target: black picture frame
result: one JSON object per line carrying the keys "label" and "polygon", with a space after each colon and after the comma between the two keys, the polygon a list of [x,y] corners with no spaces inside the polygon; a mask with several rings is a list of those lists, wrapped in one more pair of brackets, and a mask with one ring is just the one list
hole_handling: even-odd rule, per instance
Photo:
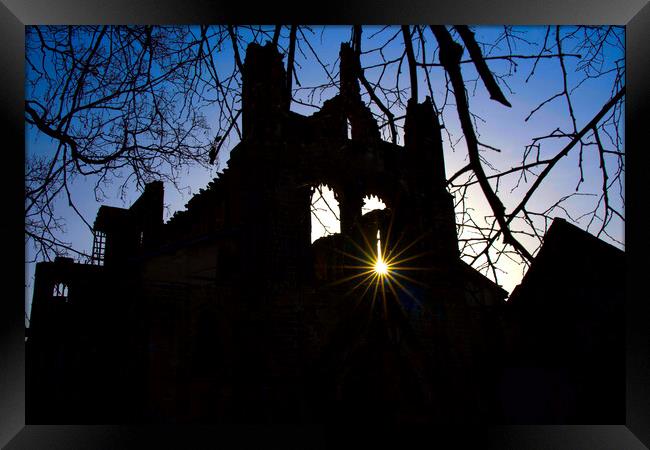
{"label": "black picture frame", "polygon": [[4,201],[4,215],[0,224],[4,241],[2,258],[4,262],[0,339],[0,445],[10,448],[134,448],[158,446],[195,449],[200,441],[215,444],[231,438],[236,448],[279,440],[285,447],[329,447],[346,439],[342,431],[317,426],[307,427],[286,426],[278,427],[145,426],[25,426],[24,304],[17,299],[24,298],[24,225],[23,221],[24,169],[24,26],[32,24],[209,23],[293,23],[344,24],[354,23],[531,24],[609,24],[626,25],[627,89],[626,104],[626,255],[628,267],[626,280],[627,386],[625,423],[604,426],[574,425],[542,426],[538,425],[473,428],[398,430],[374,430],[366,434],[352,426],[357,445],[368,446],[371,441],[400,444],[399,448],[413,447],[415,439],[427,439],[427,445],[448,441],[445,449],[472,443],[474,448],[641,449],[650,446],[650,342],[648,336],[648,302],[643,287],[643,210],[647,197],[643,174],[648,145],[644,145],[643,127],[650,85],[650,32],[650,6],[646,0],[549,0],[529,4],[513,0],[485,1],[474,0],[442,4],[421,0],[410,2],[365,1],[351,4],[342,0],[330,0],[321,8],[314,6],[305,12],[304,4],[280,7],[275,1],[260,6],[244,2],[151,0],[63,0],[55,3],[47,0],[2,0],[0,7],[0,32],[3,44],[0,72],[0,102],[7,131],[0,142],[5,169],[0,176]]}

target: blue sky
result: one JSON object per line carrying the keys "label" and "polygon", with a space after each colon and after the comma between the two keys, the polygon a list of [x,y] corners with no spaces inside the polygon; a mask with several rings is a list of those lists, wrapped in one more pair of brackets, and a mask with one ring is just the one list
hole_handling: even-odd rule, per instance
{"label": "blue sky", "polygon": [[[487,151],[484,155],[496,169],[505,170],[518,164],[524,149],[534,137],[545,135],[559,127],[569,132],[569,119],[565,100],[561,97],[549,103],[526,122],[525,118],[538,104],[563,89],[558,59],[541,59],[537,66],[535,76],[526,81],[534,61],[519,59],[516,71],[506,79],[512,92],[501,84],[502,89],[513,108],[508,108],[490,99],[482,83],[478,78],[472,64],[463,64],[463,74],[467,83],[471,111],[483,119],[476,119],[479,141],[500,149],[500,153]],[[165,220],[184,206],[191,196],[218,174],[227,165],[228,153],[238,140],[234,132],[222,149],[217,162],[211,169],[197,168],[186,170],[180,183],[188,188],[180,192],[169,185],[165,185]],[[579,177],[578,152],[574,151],[560,162],[532,199],[531,205],[548,206],[562,197],[574,192]],[[585,125],[612,95],[613,74],[587,80],[572,95],[578,130]],[[129,187],[124,198],[120,198],[114,184],[105,189],[106,197],[98,203],[93,192],[94,180],[78,178],[72,182],[72,194],[80,212],[91,224],[101,203],[127,208],[139,195],[134,185]],[[328,64],[332,75],[338,72],[337,60],[340,43],[350,39],[350,26],[333,26],[329,27],[313,27],[313,33],[305,32],[321,60]],[[452,103],[443,110],[444,127],[453,135],[454,148],[444,139],[446,171],[449,176],[467,163],[467,155],[455,110]],[[90,253],[93,235],[61,197],[56,204],[56,212],[66,220],[66,232],[62,237],[76,248]],[[327,82],[328,77],[307,46],[296,51],[297,72],[302,87],[315,86]],[[583,153],[584,179],[578,194],[598,193],[602,182],[597,153],[593,146]],[[512,53],[535,55],[547,29],[536,27],[515,27],[532,45],[518,40]],[[28,126],[25,133],[27,154],[51,155],[55,148],[50,139]],[[515,206],[525,192],[525,185],[510,192],[516,182],[516,175],[504,180],[499,191],[507,212]],[[508,262],[501,265],[503,272],[498,281],[509,292],[520,281],[523,268]],[[436,66],[430,73],[436,105],[441,106],[445,97],[444,71]],[[580,195],[568,200],[567,209],[576,217],[592,208],[594,196]],[[382,27],[364,27],[362,48],[369,48],[379,39],[388,38],[400,28],[392,27],[373,39],[371,35]],[[477,217],[490,214],[479,189],[470,189],[467,203],[475,209]],[[478,42],[491,42],[502,31],[502,27],[475,27]],[[579,58],[565,58],[570,90],[582,77],[576,71]],[[569,141],[559,139],[544,145],[542,157],[553,155]],[[226,44],[217,60],[226,71],[232,63],[232,48]],[[623,222],[614,220],[608,231],[617,241],[624,242]],[[401,34],[385,50],[387,57],[403,50]],[[26,303],[30,304],[33,267],[27,264],[26,285]],[[498,73],[507,72],[508,67],[506,61],[490,60],[489,67]],[[424,71],[420,70],[419,101],[423,100],[428,93]],[[623,57],[623,52],[607,47],[604,55],[609,62]],[[369,66],[380,60],[376,52],[362,57],[362,65]],[[291,109],[299,113],[310,114],[316,110],[293,102]],[[408,69],[403,66],[399,85],[408,87]],[[431,61],[435,47],[428,35],[427,61]],[[366,77],[372,82],[378,75],[378,70],[366,70]],[[209,122],[216,121],[216,112],[208,109],[206,113]],[[323,93],[322,101],[337,93],[332,88]],[[492,50],[495,56],[508,50],[503,42],[501,48]],[[620,244],[606,236],[600,237],[622,249]],[[616,194],[610,198],[619,206],[623,203]],[[394,83],[395,69],[386,78]],[[566,43],[564,51],[573,53],[570,43]],[[577,224],[586,228],[586,219]],[[286,29],[281,44],[286,42]],[[493,172],[486,166],[488,176]]]}

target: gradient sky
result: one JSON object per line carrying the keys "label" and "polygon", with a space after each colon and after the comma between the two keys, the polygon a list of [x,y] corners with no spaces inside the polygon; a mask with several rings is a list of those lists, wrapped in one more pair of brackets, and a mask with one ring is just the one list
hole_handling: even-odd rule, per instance
{"label": "gradient sky", "polygon": [[[512,92],[501,85],[512,109],[491,100],[471,64],[463,64],[463,74],[468,85],[470,110],[484,120],[476,120],[479,141],[500,149],[501,153],[487,152],[483,155],[498,169],[505,170],[517,165],[521,160],[523,149],[534,137],[548,134],[557,127],[570,131],[566,103],[561,97],[542,108],[528,123],[523,120],[538,104],[561,90],[562,86],[558,59],[542,59],[538,64],[535,76],[526,81],[534,60],[517,60],[517,70],[507,80]],[[165,185],[165,221],[179,209],[226,166],[230,149],[238,142],[234,133],[221,150],[217,163],[209,171],[202,168],[188,170],[181,182],[188,188],[179,192],[171,186]],[[559,163],[532,198],[530,205],[548,206],[564,196],[573,193],[579,178],[577,149]],[[578,129],[585,125],[612,95],[613,73],[584,83],[573,95],[575,113]],[[331,74],[338,73],[338,54],[340,43],[350,39],[350,26],[332,26],[328,27],[313,27],[314,34],[307,34],[321,61],[332,64]],[[446,171],[448,177],[467,163],[467,154],[455,110],[452,105],[446,108],[443,115],[445,126],[457,142],[454,150],[446,138],[444,142]],[[92,233],[61,198],[56,205],[57,213],[66,219],[67,230],[63,238],[76,248],[90,253],[92,246]],[[327,76],[307,47],[296,53],[298,76],[302,87],[319,85],[327,81]],[[92,223],[99,207],[92,190],[94,180],[78,178],[72,184],[73,197],[80,212]],[[583,156],[585,180],[578,193],[599,193],[602,179],[595,147],[590,147]],[[519,54],[535,54],[544,36],[545,27],[515,27],[532,45],[519,40],[513,52]],[[54,148],[51,140],[26,126],[26,153],[31,154],[49,154]],[[516,175],[500,184],[500,193],[507,212],[515,206],[526,191],[526,185],[509,193],[516,180]],[[127,208],[140,195],[132,185],[122,200],[114,188],[106,188],[106,198],[101,203]],[[519,282],[523,273],[521,267],[506,263],[500,268],[508,273],[501,274],[498,282],[510,292]],[[435,103],[441,106],[445,95],[444,71],[437,66],[431,72]],[[567,209],[577,217],[593,208],[593,197],[577,196],[567,203]],[[501,32],[502,27],[475,27],[477,42],[491,42]],[[467,202],[481,215],[490,214],[481,192],[473,190]],[[569,90],[582,78],[575,71],[578,58],[566,58]],[[608,230],[617,241],[624,242],[623,223],[615,219]],[[33,266],[26,265],[26,304],[30,305],[33,280]],[[569,141],[558,140],[553,144],[546,144],[542,157],[553,155]],[[232,48],[225,45],[220,61],[226,73],[232,61]],[[369,48],[372,44],[371,35],[382,27],[364,27],[362,47]],[[423,101],[428,92],[424,72],[420,70],[419,100]],[[507,72],[507,62],[492,60],[487,62],[493,71]],[[401,35],[386,50],[388,60],[391,52],[403,51]],[[293,102],[290,109],[303,114],[311,114],[316,110]],[[363,55],[362,64],[367,67],[377,61],[377,55]],[[408,68],[403,66],[399,85],[408,87]],[[623,54],[610,49],[606,55],[611,60],[622,58]],[[337,93],[331,89],[321,94],[324,101]],[[366,75],[371,82],[377,75],[377,70],[367,70]],[[383,31],[379,38],[388,37],[399,28]],[[622,249],[624,246],[605,236],[600,237]],[[617,195],[612,195],[612,201],[620,208],[622,202]],[[503,42],[500,50],[495,49],[493,55],[503,54],[505,47]],[[431,61],[434,46],[427,50],[427,60]],[[585,229],[586,219],[577,224]],[[208,111],[208,118],[215,117],[213,111]],[[568,43],[564,50],[573,53]],[[600,223],[588,230],[594,232]],[[492,173],[486,166],[488,176]],[[324,222],[332,219],[323,217]],[[560,210],[558,216],[565,216]],[[296,95],[302,97],[301,90]]]}

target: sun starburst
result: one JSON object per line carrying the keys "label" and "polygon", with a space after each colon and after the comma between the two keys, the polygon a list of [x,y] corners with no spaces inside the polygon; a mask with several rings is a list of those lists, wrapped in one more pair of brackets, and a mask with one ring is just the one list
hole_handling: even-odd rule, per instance
{"label": "sun starburst", "polygon": [[410,272],[427,270],[427,268],[417,264],[426,253],[419,253],[415,252],[416,245],[424,236],[419,237],[406,244],[401,243],[402,237],[393,243],[389,242],[392,226],[392,221],[384,234],[378,229],[376,239],[376,245],[370,242],[366,233],[360,233],[364,242],[360,243],[350,239],[352,247],[356,250],[356,254],[340,251],[344,256],[355,263],[343,267],[351,274],[331,283],[336,284],[350,283],[350,288],[346,294],[359,293],[355,307],[370,297],[370,307],[373,308],[379,298],[383,306],[384,314],[387,314],[387,301],[394,300],[404,313],[404,308],[400,301],[400,293],[404,294],[411,298],[417,306],[422,306],[419,300],[412,290],[415,285],[426,286],[423,282],[414,278]]}
{"label": "sun starburst", "polygon": [[387,275],[389,270],[388,265],[381,259],[377,259],[374,266],[374,270],[378,275],[383,276]]}

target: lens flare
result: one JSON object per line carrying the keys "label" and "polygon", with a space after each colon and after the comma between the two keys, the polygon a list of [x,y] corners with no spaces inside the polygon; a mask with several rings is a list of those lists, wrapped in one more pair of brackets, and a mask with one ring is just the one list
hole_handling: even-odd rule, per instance
{"label": "lens flare", "polygon": [[378,275],[383,276],[387,275],[389,270],[388,266],[382,259],[378,259],[375,264],[374,266],[374,270]]}
{"label": "lens flare", "polygon": [[415,246],[426,234],[420,236],[407,243],[403,243],[403,234],[394,242],[389,243],[393,223],[391,219],[388,225],[388,229],[383,231],[377,230],[376,240],[371,241],[365,232],[360,233],[364,242],[357,242],[350,238],[348,242],[356,249],[355,253],[340,251],[340,253],[354,263],[342,266],[351,272],[331,282],[331,286],[349,284],[349,288],[345,295],[350,295],[356,292],[355,308],[370,296],[370,310],[374,309],[377,299],[383,305],[384,317],[388,314],[388,302],[395,302],[399,309],[406,315],[401,298],[405,295],[409,297],[411,302],[420,307],[424,307],[416,293],[411,291],[417,286],[428,287],[418,277],[414,278],[407,273],[431,270],[426,267],[422,267],[417,261],[429,253],[413,251]]}

